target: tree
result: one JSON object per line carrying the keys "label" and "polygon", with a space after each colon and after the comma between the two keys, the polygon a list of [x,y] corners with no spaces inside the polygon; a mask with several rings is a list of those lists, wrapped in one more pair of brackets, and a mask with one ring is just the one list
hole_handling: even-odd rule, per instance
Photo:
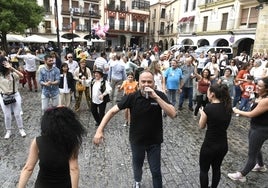
{"label": "tree", "polygon": [[38,26],[39,23],[43,20],[44,14],[44,8],[38,5],[36,0],[0,0],[0,36],[2,44],[3,49],[7,52],[7,41],[6,37],[8,33],[24,33],[26,29],[30,28],[34,28]]}

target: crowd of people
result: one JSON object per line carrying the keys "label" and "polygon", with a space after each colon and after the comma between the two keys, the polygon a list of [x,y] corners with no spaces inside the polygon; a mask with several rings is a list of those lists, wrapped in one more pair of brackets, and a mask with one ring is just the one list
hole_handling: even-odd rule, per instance
{"label": "crowd of people", "polygon": [[[42,142],[46,139],[53,141],[58,142],[54,135],[45,127],[46,121],[50,121],[51,110],[60,116],[61,110],[73,116],[81,111],[81,104],[84,93],[86,103],[93,116],[97,130],[93,140],[94,144],[99,145],[104,137],[104,128],[114,115],[125,108],[125,122],[123,126],[129,127],[130,141],[134,178],[134,187],[140,187],[142,179],[142,168],[146,152],[150,167],[154,187],[162,187],[161,162],[161,144],[163,140],[163,124],[162,120],[168,116],[172,118],[179,117],[182,110],[188,110],[196,120],[199,116],[199,128],[206,128],[206,135],[200,151],[200,185],[205,188],[209,187],[208,170],[212,167],[212,179],[210,187],[214,188],[218,186],[221,174],[221,164],[228,150],[227,130],[231,120],[233,111],[236,116],[251,117],[251,127],[249,133],[249,146],[248,161],[243,171],[227,174],[232,180],[246,181],[245,177],[251,170],[263,172],[267,170],[262,158],[261,149],[264,142],[268,137],[268,130],[265,126],[268,122],[267,116],[268,74],[267,54],[255,54],[251,57],[244,52],[230,60],[224,51],[215,54],[208,52],[208,54],[201,53],[198,58],[193,50],[185,51],[167,50],[161,53],[156,45],[151,50],[141,52],[137,49],[120,52],[115,52],[113,48],[109,53],[102,51],[99,55],[94,52],[90,53],[82,50],[78,53],[67,53],[63,60],[56,52],[45,53],[41,48],[35,55],[28,49],[22,54],[22,49],[14,50],[8,56],[1,50],[0,59],[0,103],[4,113],[6,132],[5,139],[9,139],[11,135],[11,114],[14,113],[21,136],[26,137],[21,116],[21,99],[18,88],[18,80],[26,77],[29,92],[41,90],[42,120],[42,136],[35,139],[32,144],[28,160],[22,172],[20,183],[20,187],[25,187],[30,174],[26,174],[27,168],[33,169],[37,160],[47,160],[41,156],[37,156],[37,151],[42,151],[41,147],[49,147]],[[72,149],[64,138],[60,140],[65,142],[67,148],[62,148],[67,156],[65,166],[70,171],[77,166],[77,154],[83,129],[81,124],[81,129],[75,134],[76,144]],[[67,177],[69,182],[67,187],[76,185],[77,178]],[[8,104],[4,103],[5,97],[11,95],[16,100]],[[113,107],[106,112],[107,102],[112,102]],[[52,129],[59,129],[61,125],[54,124]],[[43,183],[41,174],[36,184]],[[188,108],[184,109],[183,105],[187,99]],[[87,66],[89,61],[94,62],[93,66]],[[73,98],[75,102],[74,107],[70,106]],[[25,80],[20,82],[25,86]],[[45,155],[46,150],[41,153]]]}

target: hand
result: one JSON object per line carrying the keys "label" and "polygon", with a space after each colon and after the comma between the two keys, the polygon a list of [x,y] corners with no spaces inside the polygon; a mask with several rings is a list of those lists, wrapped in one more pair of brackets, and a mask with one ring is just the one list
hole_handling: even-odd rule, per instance
{"label": "hand", "polygon": [[103,132],[96,132],[96,133],[93,139],[93,143],[97,146],[102,142],[104,141],[104,137]]}
{"label": "hand", "polygon": [[239,113],[240,110],[235,107],[232,108],[234,113],[236,114],[240,114]]}
{"label": "hand", "polygon": [[199,109],[199,112],[201,116],[204,114],[205,114],[204,109],[204,107],[202,105]]}
{"label": "hand", "polygon": [[98,98],[100,98],[98,99],[102,101],[104,97],[104,95],[102,94],[101,95],[100,94]]}
{"label": "hand", "polygon": [[4,61],[3,64],[5,68],[9,69],[13,68],[12,67],[8,61]]}
{"label": "hand", "polygon": [[148,93],[148,97],[155,99],[158,97],[158,96],[152,88],[148,87],[144,87],[143,91],[145,95],[147,93]]}

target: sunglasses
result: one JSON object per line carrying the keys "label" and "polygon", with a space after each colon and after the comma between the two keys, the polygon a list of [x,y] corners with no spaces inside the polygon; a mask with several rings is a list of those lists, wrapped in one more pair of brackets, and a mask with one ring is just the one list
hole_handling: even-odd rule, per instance
{"label": "sunglasses", "polygon": [[70,56],[71,57],[66,57],[69,59],[70,58],[74,58]]}

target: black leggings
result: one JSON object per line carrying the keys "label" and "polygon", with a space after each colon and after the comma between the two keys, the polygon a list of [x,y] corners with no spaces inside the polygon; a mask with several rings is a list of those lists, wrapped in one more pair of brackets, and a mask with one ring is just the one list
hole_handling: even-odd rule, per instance
{"label": "black leggings", "polygon": [[260,128],[254,129],[250,128],[248,136],[249,141],[248,158],[247,162],[244,168],[241,172],[243,176],[247,175],[254,167],[256,164],[257,163],[261,166],[263,166],[263,159],[262,155],[261,150],[263,144],[268,138],[268,129],[266,128]]}
{"label": "black leggings", "polygon": [[197,95],[196,99],[197,103],[196,107],[194,111],[194,115],[197,116],[199,108],[202,106],[205,107],[205,106],[208,102],[207,96],[204,101],[203,96],[204,95]]}
{"label": "black leggings", "polygon": [[218,186],[221,176],[221,165],[224,158],[228,150],[228,146],[226,141],[222,143],[218,144],[209,144],[203,143],[202,147],[201,148],[199,161],[200,169],[200,187],[203,188],[208,188],[209,179],[208,176],[208,172],[210,168],[211,165],[212,169],[212,181],[211,188],[215,188]]}

